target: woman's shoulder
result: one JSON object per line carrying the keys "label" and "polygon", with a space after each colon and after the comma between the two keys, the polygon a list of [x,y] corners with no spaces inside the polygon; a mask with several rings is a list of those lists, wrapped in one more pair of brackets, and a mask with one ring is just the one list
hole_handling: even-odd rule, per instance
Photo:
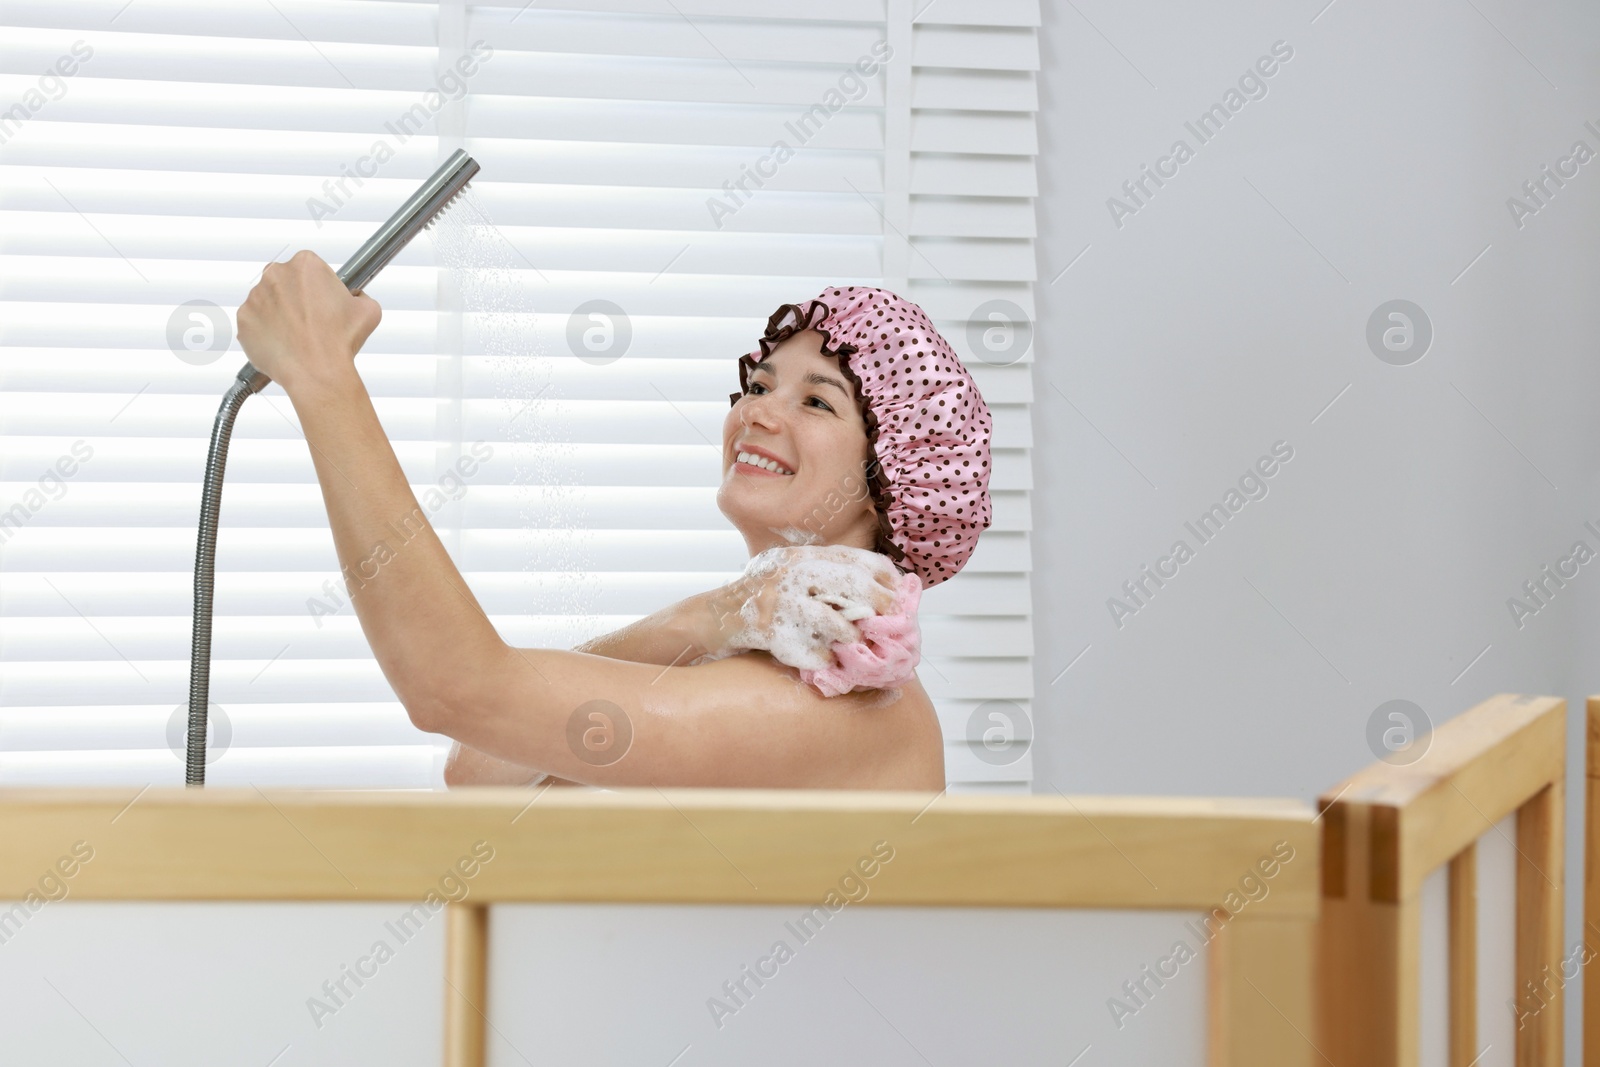
{"label": "woman's shoulder", "polygon": [[780,691],[801,694],[817,703],[833,705],[841,701],[878,707],[925,708],[931,712],[932,704],[920,682],[914,678],[909,684],[878,690],[862,690],[835,697],[824,696],[817,688],[802,681],[799,670],[783,663],[764,650],[751,650],[695,666],[696,670],[712,669],[729,679],[758,688],[763,692]]}
{"label": "woman's shoulder", "polygon": [[918,679],[890,689],[863,691],[828,697],[801,681],[797,670],[774,659],[768,652],[751,651],[690,669],[708,673],[704,683],[746,702],[751,713],[777,712],[825,720],[881,757],[864,762],[863,775],[872,781],[866,787],[915,789],[944,788],[944,740],[934,705]]}

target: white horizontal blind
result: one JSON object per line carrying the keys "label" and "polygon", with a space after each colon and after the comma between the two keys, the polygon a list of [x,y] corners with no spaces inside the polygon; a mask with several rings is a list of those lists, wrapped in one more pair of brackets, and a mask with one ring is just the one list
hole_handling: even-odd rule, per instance
{"label": "white horizontal blind", "polygon": [[927,653],[918,674],[934,698],[947,741],[945,773],[953,791],[1029,791],[1032,776],[1033,636],[1031,596],[1031,424],[1035,259],[1036,134],[1039,4],[1034,0],[901,0],[915,6],[910,111],[907,242],[888,231],[886,250],[911,246],[900,258],[910,278],[903,291],[923,307],[970,368],[994,416],[992,479],[993,522],[964,571],[925,597],[922,617]]}
{"label": "white horizontal blind", "polygon": [[[206,444],[221,393],[243,358],[236,344],[207,364],[178,358],[167,334],[186,301],[212,301],[230,317],[264,262],[304,246],[339,264],[451,149],[464,146],[485,168],[455,218],[494,220],[471,241],[494,272],[441,268],[449,236],[416,242],[369,288],[386,313],[358,364],[413,487],[499,631],[513,644],[564,647],[730,578],[744,564],[742,542],[715,507],[718,429],[737,370],[772,309],[835,284],[886,284],[922,304],[970,364],[995,414],[994,521],[965,572],[926,597],[924,681],[940,709],[953,787],[1027,787],[1027,755],[977,758],[966,740],[975,710],[1026,716],[1030,694],[1028,364],[969,350],[967,320],[984,301],[1007,298],[1031,317],[1035,3],[939,0],[912,26],[912,4],[697,2],[474,5],[331,0],[250,5],[171,0],[71,4],[10,0],[0,9],[0,683],[0,783],[182,781],[172,724],[186,699],[195,529]],[[233,436],[219,538],[211,697],[231,731],[207,779],[364,787],[425,787],[437,740],[413,729],[376,666],[345,596],[313,467],[287,398],[274,386],[247,402]],[[909,42],[734,212],[717,220],[708,206],[810,106],[882,38]],[[598,299],[620,306],[633,336],[621,358],[579,360],[567,342],[573,310]],[[439,74],[471,52],[473,73],[452,84]],[[40,81],[80,41],[74,73]]]}

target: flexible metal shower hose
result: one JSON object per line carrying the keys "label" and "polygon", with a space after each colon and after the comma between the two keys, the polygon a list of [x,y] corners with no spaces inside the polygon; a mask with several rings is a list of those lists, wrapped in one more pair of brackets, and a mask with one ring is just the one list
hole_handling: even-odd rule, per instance
{"label": "flexible metal shower hose", "polygon": [[[228,450],[234,422],[245,400],[269,381],[247,363],[226,393],[215,419],[207,460],[199,524],[195,570],[188,734],[190,738],[204,738],[208,720],[209,675],[216,539],[220,515],[221,497]],[[185,785],[204,785],[207,747],[203,741],[187,744]]]}

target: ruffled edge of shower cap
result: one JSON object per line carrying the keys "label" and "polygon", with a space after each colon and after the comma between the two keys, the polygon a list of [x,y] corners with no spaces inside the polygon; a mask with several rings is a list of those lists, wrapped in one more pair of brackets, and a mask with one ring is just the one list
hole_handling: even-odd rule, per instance
{"label": "ruffled edge of shower cap", "polygon": [[802,304],[783,304],[770,316],[757,348],[739,358],[740,391],[729,395],[734,404],[748,388],[748,370],[792,335],[811,328],[823,335],[822,349],[834,357],[855,387],[869,442],[867,481],[876,508],[879,526],[874,549],[920,577],[925,590],[956,575],[971,557],[980,533],[993,522],[990,494],[992,416],[976,384],[954,350],[919,306],[883,288],[831,287]]}

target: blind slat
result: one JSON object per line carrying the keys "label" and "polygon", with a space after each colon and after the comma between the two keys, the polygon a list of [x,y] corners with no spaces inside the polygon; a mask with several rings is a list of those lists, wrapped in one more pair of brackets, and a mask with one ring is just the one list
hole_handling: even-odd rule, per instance
{"label": "blind slat", "polygon": [[[359,662],[371,652],[343,590],[329,569],[322,585],[306,584],[304,602],[283,604],[294,614],[253,616],[232,612],[214,628],[213,655],[217,661],[240,661],[242,666],[264,671],[298,642],[297,656]],[[92,629],[76,616],[28,616],[26,625],[0,643],[0,662],[50,662],[57,665],[102,660],[117,651],[133,660],[181,659],[188,653],[189,619],[185,616],[98,616]],[[928,615],[920,621],[930,648],[957,650],[965,657],[1013,656],[1031,653],[1031,628],[1022,616]],[[504,641],[523,648],[569,648],[640,618],[654,605],[644,601],[639,612],[598,614],[580,626],[557,617],[511,613],[490,615]],[[0,725],[4,745],[16,747],[11,727]],[[4,709],[0,709],[0,723],[9,723]],[[41,721],[34,729],[49,728]]]}
{"label": "blind slat", "polygon": [[[438,749],[425,745],[387,746],[365,744],[357,746],[296,746],[284,748],[230,748],[206,767],[207,784],[217,786],[271,785],[300,788],[431,789]],[[11,786],[57,786],[183,784],[183,767],[167,748],[160,749],[32,752],[13,753],[0,750],[0,780]]]}
{"label": "blind slat", "polygon": [[[633,319],[636,354],[629,350],[630,361],[599,366],[567,362],[539,367],[539,384],[549,381],[561,395],[579,398],[659,398],[650,383],[674,396],[732,391],[737,382],[736,359],[752,346],[750,327],[730,329],[715,320]],[[222,359],[202,367],[176,361],[169,351],[0,346],[0,388],[20,392],[132,394],[141,388],[161,394],[219,397],[236,368]],[[402,353],[374,349],[364,351],[356,362],[369,394],[383,398],[432,396],[438,355]],[[989,406],[1026,403],[1032,399],[1032,370],[1022,363],[985,363],[966,335],[965,323],[943,324],[941,330],[967,363]],[[462,356],[462,397],[484,402],[512,417],[523,407],[522,397],[538,388],[509,390],[502,356]],[[518,332],[519,344],[531,354],[564,348],[566,316],[550,315]],[[641,382],[635,363],[647,359],[649,381]],[[711,358],[686,358],[685,353],[719,352]],[[8,455],[0,455],[0,471],[7,470]]]}
{"label": "blind slat", "polygon": [[[557,561],[577,543],[585,569],[615,575],[634,572],[642,555],[649,553],[654,573],[694,572],[736,572],[744,566],[744,544],[737,531],[617,530],[588,526],[578,534],[564,528],[468,529],[459,533],[460,547],[452,553],[460,569],[470,572],[521,571],[536,562]],[[85,562],[107,540],[117,544],[116,556],[99,556],[100,564],[117,575],[156,571],[188,573],[193,563],[194,531],[188,527],[26,526],[17,529],[8,523],[0,527],[8,573],[59,573],[88,568]],[[298,529],[236,528],[225,524],[218,534],[217,571],[237,572],[306,572],[331,578],[337,567],[332,538],[325,525]],[[983,537],[963,573],[1028,572],[1031,549],[1028,532],[990,529]]]}
{"label": "blind slat", "polygon": [[912,82],[912,107],[919,109],[1037,112],[1039,106],[1035,81],[1028,71],[976,71],[942,68],[921,68],[914,72]]}

